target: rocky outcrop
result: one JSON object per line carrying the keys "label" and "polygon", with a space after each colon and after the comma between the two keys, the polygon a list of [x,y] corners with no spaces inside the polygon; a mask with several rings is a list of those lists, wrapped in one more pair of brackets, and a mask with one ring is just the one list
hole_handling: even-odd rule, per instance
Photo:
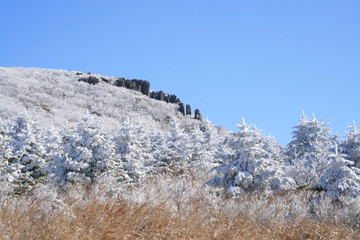
{"label": "rocky outcrop", "polygon": [[186,115],[191,115],[191,106],[188,104],[186,104]]}
{"label": "rocky outcrop", "polygon": [[141,91],[144,95],[149,96],[150,88],[150,82],[146,80],[144,80],[143,82],[142,80],[141,87]]}
{"label": "rocky outcrop", "polygon": [[157,100],[164,101],[164,92],[163,91],[159,91],[157,96]]}
{"label": "rocky outcrop", "polygon": [[172,94],[171,96],[170,94],[170,103],[179,103],[180,101],[179,97],[178,99],[176,95]]}
{"label": "rocky outcrop", "polygon": [[[179,110],[184,116],[187,115],[191,116],[191,108],[190,104],[186,104],[186,109],[184,103],[182,103],[180,99],[174,94],[168,94],[161,90],[159,91],[150,91],[150,82],[146,80],[132,79],[118,78],[114,80],[111,80],[104,77],[100,77],[101,81],[107,83],[113,84],[118,87],[122,87],[136,91],[140,92],[145,95],[157,100],[179,105]],[[100,82],[99,78],[92,76],[87,77],[83,77],[77,80],[82,81],[94,85]],[[195,119],[202,120],[200,111],[196,108],[194,116]],[[76,75],[83,75],[83,73],[76,73]],[[88,75],[92,75],[89,72]]]}
{"label": "rocky outcrop", "polygon": [[181,101],[179,104],[179,110],[184,116],[185,114],[185,112],[184,105]]}
{"label": "rocky outcrop", "polygon": [[124,78],[120,78],[115,81],[115,85],[119,87],[125,87],[125,79]]}
{"label": "rocky outcrop", "polygon": [[199,109],[196,109],[195,112],[195,117],[194,118],[198,120],[202,121],[202,116]]}
{"label": "rocky outcrop", "polygon": [[110,80],[103,77],[101,77],[101,79],[103,82],[110,83]]}
{"label": "rocky outcrop", "polygon": [[138,91],[138,87],[136,83],[137,82],[130,81],[129,89]]}
{"label": "rocky outcrop", "polygon": [[87,78],[81,78],[77,81],[81,81],[94,85],[100,82],[98,78],[93,76],[91,76]]}

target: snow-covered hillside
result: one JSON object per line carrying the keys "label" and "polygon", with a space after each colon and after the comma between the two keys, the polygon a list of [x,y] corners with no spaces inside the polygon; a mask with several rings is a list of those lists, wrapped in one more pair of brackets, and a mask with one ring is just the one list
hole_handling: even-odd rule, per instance
{"label": "snow-covered hillside", "polygon": [[[149,127],[157,129],[168,129],[172,120],[175,119],[179,122],[190,125],[199,124],[198,122],[189,118],[184,118],[182,114],[178,112],[179,105],[155,100],[143,95],[138,92],[119,87],[103,82],[96,85],[92,85],[78,80],[81,76],[77,75],[77,71],[72,71],[32,68],[8,68],[0,67],[0,120],[7,121],[18,116],[26,111],[34,117],[39,123],[45,127],[50,127],[53,123],[56,129],[60,129],[69,124],[78,123],[87,112],[94,116],[97,120],[101,120],[106,128],[116,131],[120,129],[119,124],[129,118],[140,120]],[[116,77],[105,77],[110,80],[115,81]],[[99,78],[102,76],[95,74],[91,75]]]}
{"label": "snow-covered hillside", "polygon": [[[72,71],[29,68],[0,68],[0,117],[1,121],[0,156],[2,177],[23,189],[30,188],[39,181],[49,181],[65,187],[73,181],[93,180],[107,176],[127,184],[137,182],[150,174],[162,171],[181,172],[190,166],[208,170],[218,164],[216,159],[220,156],[220,144],[231,131],[216,127],[207,120],[200,121],[189,115],[185,116],[178,111],[180,105],[152,99],[139,92],[108,84],[115,81],[116,77],[106,77],[107,82],[100,82],[95,85],[80,81],[79,78],[89,74]],[[106,78],[95,74],[90,75],[102,79]]]}
{"label": "snow-covered hillside", "polygon": [[[110,188],[117,188],[140,183],[148,177],[161,173],[183,174],[190,170],[202,174],[212,170],[212,175],[208,175],[208,181],[203,183],[216,188],[221,188],[224,193],[236,196],[249,192],[257,192],[270,189],[276,192],[304,189],[321,192],[336,198],[343,196],[358,197],[360,192],[360,172],[359,167],[360,133],[354,125],[343,141],[339,141],[336,136],[331,134],[328,123],[302,115],[293,133],[293,139],[286,147],[281,146],[271,137],[265,137],[259,129],[243,121],[236,133],[215,126],[208,120],[197,121],[190,116],[185,116],[178,111],[179,105],[152,99],[139,92],[120,87],[101,81],[95,85],[80,81],[79,73],[71,71],[28,68],[0,68],[0,165],[1,179],[13,185],[16,193],[26,191],[39,183],[51,183],[62,188],[79,181],[92,182],[107,179]],[[105,77],[110,82],[115,81],[115,77]],[[92,74],[100,80],[102,76]]]}

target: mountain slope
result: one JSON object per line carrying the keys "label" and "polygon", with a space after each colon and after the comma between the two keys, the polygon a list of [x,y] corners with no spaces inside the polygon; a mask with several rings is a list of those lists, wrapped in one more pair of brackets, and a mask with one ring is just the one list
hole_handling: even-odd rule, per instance
{"label": "mountain slope", "polygon": [[[53,123],[56,128],[62,127],[69,123],[79,122],[81,118],[85,115],[87,111],[91,114],[95,115],[97,119],[102,121],[109,130],[117,130],[120,123],[128,118],[144,121],[150,128],[165,129],[169,128],[169,122],[174,118],[186,125],[200,124],[199,122],[184,116],[178,112],[178,105],[155,100],[143,95],[139,92],[116,86],[103,82],[96,85],[92,85],[84,82],[78,81],[79,77],[76,71],[72,71],[32,68],[8,68],[0,67],[0,120],[7,121],[17,116],[25,111],[33,115],[36,120],[45,127],[49,127]],[[105,77],[111,81],[115,81],[116,77]],[[100,79],[101,75],[91,74]]]}

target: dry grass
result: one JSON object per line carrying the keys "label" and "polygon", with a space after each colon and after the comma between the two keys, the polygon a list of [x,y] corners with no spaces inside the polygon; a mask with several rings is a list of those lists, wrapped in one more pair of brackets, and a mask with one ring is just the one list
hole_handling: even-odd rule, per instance
{"label": "dry grass", "polygon": [[[45,189],[40,189],[37,193],[8,201],[3,205],[0,215],[0,231],[2,239],[65,239],[155,239],[359,239],[358,231],[338,221],[335,223],[330,219],[313,220],[308,217],[299,217],[289,220],[280,220],[275,210],[269,216],[265,216],[279,200],[272,197],[270,201],[266,202],[258,196],[232,200],[221,199],[216,201],[216,207],[210,203],[203,194],[196,191],[192,194],[185,189],[186,199],[178,195],[171,194],[167,196],[159,192],[159,197],[152,191],[164,191],[159,184],[152,186],[153,190],[144,193],[144,188],[129,194],[138,195],[142,192],[147,196],[142,200],[136,201],[127,195],[107,196],[97,189],[77,187],[68,192],[64,195],[44,194]],[[174,182],[173,188],[184,183],[180,181]],[[169,186],[169,182],[165,182],[164,186]],[[258,204],[259,208],[250,206]],[[289,196],[281,196],[282,200]],[[178,198],[181,202],[175,202]]]}
{"label": "dry grass", "polygon": [[2,236],[6,236],[10,239],[354,239],[358,238],[354,231],[347,227],[329,225],[328,223],[317,222],[310,220],[280,225],[270,226],[265,225],[261,226],[257,225],[245,216],[230,217],[222,213],[213,213],[216,220],[212,223],[204,222],[197,213],[193,212],[191,217],[183,218],[170,216],[166,210],[160,206],[154,208],[146,204],[138,205],[129,205],[123,201],[115,204],[94,202],[81,209],[74,209],[75,218],[69,218],[59,214],[50,220],[42,211],[37,204],[23,211],[13,211],[5,208],[0,214],[3,221]]}

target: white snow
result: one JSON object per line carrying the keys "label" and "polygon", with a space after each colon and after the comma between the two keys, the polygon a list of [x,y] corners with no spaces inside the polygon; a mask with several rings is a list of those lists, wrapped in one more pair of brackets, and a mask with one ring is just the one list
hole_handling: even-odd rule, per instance
{"label": "white snow", "polygon": [[[345,141],[339,141],[335,135],[331,135],[328,124],[315,118],[309,119],[303,114],[293,133],[293,140],[285,147],[281,147],[272,137],[264,137],[260,130],[242,120],[239,131],[235,133],[216,127],[208,120],[198,121],[179,114],[177,105],[151,99],[138,92],[114,86],[104,82],[94,85],[78,81],[81,76],[72,71],[30,68],[6,68],[0,67],[0,163],[1,179],[8,182],[18,195],[40,183],[50,183],[63,189],[79,181],[91,182],[108,181],[108,187],[114,190],[125,186],[141,184],[149,176],[164,172],[181,175],[185,174],[189,169],[204,172],[214,169],[212,179],[207,179],[207,187],[214,186],[233,196],[238,196],[247,192],[284,191],[305,189],[323,192],[328,196],[337,198],[346,197],[357,198],[360,192],[359,162],[360,150],[360,135],[355,126],[345,137]],[[111,82],[115,81],[116,77],[106,77]]]}

